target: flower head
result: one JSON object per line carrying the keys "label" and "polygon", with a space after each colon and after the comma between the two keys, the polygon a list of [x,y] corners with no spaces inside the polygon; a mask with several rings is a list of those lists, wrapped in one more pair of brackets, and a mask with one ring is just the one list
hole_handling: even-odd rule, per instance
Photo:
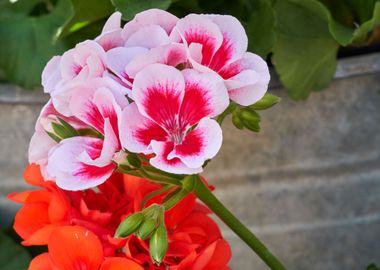
{"label": "flower head", "polygon": [[219,114],[229,105],[228,96],[222,80],[217,76],[211,73],[202,73],[188,69],[180,71],[172,67],[160,64],[152,64],[137,74],[134,81],[133,94],[135,103],[128,106],[123,112],[120,123],[121,139],[123,146],[130,151],[147,154],[153,153],[157,155],[150,161],[153,166],[169,172],[188,174],[199,173],[205,160],[212,158],[218,151],[222,142],[222,132],[216,121],[209,118]]}

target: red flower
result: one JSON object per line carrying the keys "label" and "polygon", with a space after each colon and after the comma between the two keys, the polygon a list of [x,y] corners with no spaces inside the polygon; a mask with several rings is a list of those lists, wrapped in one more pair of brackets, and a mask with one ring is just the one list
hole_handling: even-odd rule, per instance
{"label": "red flower", "polygon": [[[54,182],[44,180],[37,165],[30,165],[25,171],[24,176],[27,183],[40,188],[38,189],[8,195],[9,199],[24,204],[15,217],[14,229],[23,239],[22,245],[48,245],[48,252],[37,256],[30,264],[30,270],[64,269],[87,270],[140,269],[199,270],[228,269],[227,264],[231,256],[229,244],[224,240],[216,223],[208,216],[210,212],[207,208],[196,202],[194,195],[189,195],[173,208],[165,213],[165,224],[167,228],[169,239],[169,248],[164,261],[160,266],[154,265],[150,260],[148,241],[142,241],[134,235],[124,239],[113,238],[116,228],[125,217],[140,210],[144,197],[153,191],[158,190],[161,186],[144,179],[122,174],[114,174],[96,190],[89,189],[82,191],[65,191],[58,188]],[[148,199],[145,206],[162,202],[165,194]]]}

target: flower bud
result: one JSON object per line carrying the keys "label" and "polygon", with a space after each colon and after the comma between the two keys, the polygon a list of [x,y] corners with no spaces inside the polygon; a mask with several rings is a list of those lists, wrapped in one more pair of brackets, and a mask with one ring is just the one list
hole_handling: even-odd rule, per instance
{"label": "flower bud", "polygon": [[133,233],[138,229],[140,225],[144,220],[144,216],[143,214],[139,212],[140,213],[136,213],[129,216],[123,221],[121,223],[117,229],[115,235],[115,237],[127,237]]}
{"label": "flower bud", "polygon": [[150,255],[151,259],[154,263],[158,265],[164,260],[168,247],[168,238],[166,230],[164,226],[163,225],[159,225],[155,232],[153,234],[150,240]]}
{"label": "flower bud", "polygon": [[244,127],[244,125],[242,121],[238,115],[234,114],[232,116],[232,121],[235,127],[239,129],[243,129]]}
{"label": "flower bud", "polygon": [[137,235],[141,240],[145,240],[146,239],[152,234],[156,227],[156,221],[153,219],[147,219],[149,220],[145,220],[138,229],[137,234]]}
{"label": "flower bud", "polygon": [[278,97],[274,95],[267,93],[266,93],[263,98],[254,104],[250,106],[251,109],[258,110],[262,110],[267,109],[273,106],[278,103],[281,99]]}

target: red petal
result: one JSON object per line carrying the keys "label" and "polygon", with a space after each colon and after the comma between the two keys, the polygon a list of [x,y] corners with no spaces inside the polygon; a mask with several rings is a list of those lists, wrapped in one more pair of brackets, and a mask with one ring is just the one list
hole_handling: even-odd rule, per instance
{"label": "red petal", "polygon": [[101,270],[144,270],[144,268],[135,262],[131,260],[125,258],[121,258],[115,257],[113,258],[107,258],[102,265],[100,269]]}
{"label": "red petal", "polygon": [[98,270],[103,260],[103,251],[102,246],[97,236],[90,231],[78,226],[66,226],[58,228],[54,231],[49,240],[48,249],[49,247],[49,253],[52,260],[57,269],[74,270]]}
{"label": "red petal", "polygon": [[43,253],[35,257],[31,262],[29,266],[28,270],[53,270],[53,267],[50,258],[49,253],[45,252],[47,253]]}

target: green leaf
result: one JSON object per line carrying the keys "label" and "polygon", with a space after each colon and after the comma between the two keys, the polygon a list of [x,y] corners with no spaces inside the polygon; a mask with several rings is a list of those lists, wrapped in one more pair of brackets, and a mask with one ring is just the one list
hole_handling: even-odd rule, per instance
{"label": "green leaf", "polygon": [[89,7],[89,2],[86,0],[71,0],[73,7],[73,15],[65,25],[61,33],[62,38],[63,37],[71,33],[83,28],[96,21],[104,18],[111,14],[114,10],[114,8],[110,1],[111,0],[91,0],[91,7]]}
{"label": "green leaf", "polygon": [[15,242],[10,238],[3,233],[0,233],[0,264],[2,270],[22,270],[27,269],[31,258],[27,251],[20,244]]}
{"label": "green leaf", "polygon": [[380,268],[375,264],[373,263],[369,265],[366,267],[366,270],[380,270]]}
{"label": "green leaf", "polygon": [[312,0],[283,0],[276,3],[275,8],[277,21],[275,28],[276,37],[277,41],[274,47],[273,62],[282,82],[287,89],[291,97],[297,100],[307,98],[311,90],[318,90],[325,87],[331,80],[334,74],[336,66],[336,56],[339,45],[330,34],[328,23],[326,20],[326,9],[322,4]]}
{"label": "green leaf", "polygon": [[17,84],[19,84],[27,88],[32,88],[40,84],[40,78],[42,70],[46,63],[53,55],[61,53],[66,49],[62,42],[55,40],[57,30],[61,27],[71,14],[71,5],[69,1],[65,0],[60,0],[55,8],[50,14],[37,17],[28,17],[12,19],[6,19],[0,20],[0,34],[1,38],[0,47],[1,54],[0,61],[0,69],[2,69],[7,79]]}
{"label": "green leaf", "polygon": [[123,14],[123,19],[126,20],[131,20],[138,13],[148,9],[155,8],[166,10],[170,5],[171,4],[171,0],[111,0],[113,5],[117,8],[115,9],[119,11]]}
{"label": "green leaf", "polygon": [[380,26],[380,2],[377,2],[373,10],[373,15],[371,19],[365,22],[357,29],[355,31],[353,35],[352,41],[356,43],[365,43],[367,39],[369,33],[376,27]]}
{"label": "green leaf", "polygon": [[274,11],[271,2],[267,0],[250,0],[252,8],[252,12],[248,20],[244,25],[246,29],[247,35],[249,39],[248,50],[253,52],[265,58],[271,51],[274,44],[275,39],[274,30],[274,21],[275,23]]}
{"label": "green leaf", "polygon": [[373,17],[373,13],[375,5],[378,1],[379,0],[345,0],[345,1],[351,8],[356,15],[356,17],[357,23],[361,24],[369,20]]}
{"label": "green leaf", "polygon": [[250,106],[249,107],[254,110],[264,110],[269,108],[275,105],[280,102],[281,98],[269,93],[266,93],[263,98],[254,104]]}
{"label": "green leaf", "polygon": [[29,15],[33,10],[36,6],[36,5],[41,3],[45,1],[41,0],[19,0],[14,2],[7,0],[0,0],[0,20],[5,19],[13,19],[25,17]]}

